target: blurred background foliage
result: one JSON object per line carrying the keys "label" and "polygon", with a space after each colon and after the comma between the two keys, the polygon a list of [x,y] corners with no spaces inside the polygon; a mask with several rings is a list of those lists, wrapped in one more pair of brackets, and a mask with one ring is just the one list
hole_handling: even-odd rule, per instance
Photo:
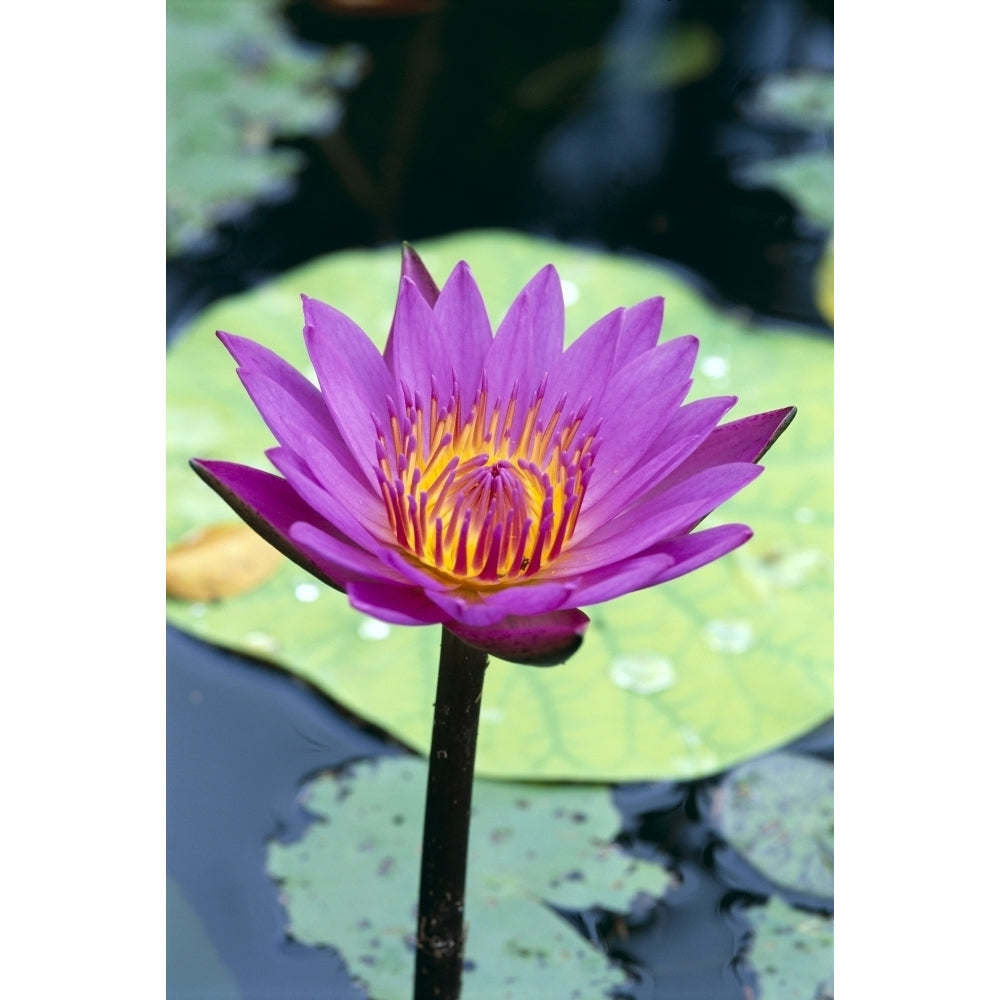
{"label": "blurred background foliage", "polygon": [[831,0],[489,0],[474,4],[429,0],[167,0],[167,241],[170,321],[177,321],[221,293],[235,292],[321,254],[350,247],[386,245],[470,228],[501,227],[673,260],[700,274],[727,299],[772,316],[829,328],[833,312],[817,300],[820,261],[832,264],[833,37]]}

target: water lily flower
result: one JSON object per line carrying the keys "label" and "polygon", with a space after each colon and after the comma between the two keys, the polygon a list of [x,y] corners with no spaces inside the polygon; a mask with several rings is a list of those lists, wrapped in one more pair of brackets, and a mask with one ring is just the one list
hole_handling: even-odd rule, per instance
{"label": "water lily flower", "polygon": [[730,552],[752,536],[749,526],[728,523],[695,532],[698,523],[763,471],[756,462],[795,416],[792,406],[720,424],[737,399],[729,395],[686,402],[699,343],[693,335],[658,343],[664,304],[658,297],[610,312],[564,348],[564,305],[560,279],[551,264],[537,273],[519,293],[494,333],[471,269],[460,261],[440,291],[417,254],[406,245],[395,312],[384,353],[344,312],[304,295],[305,342],[320,387],[264,346],[230,333],[217,334],[237,361],[239,377],[279,445],[266,454],[279,475],[224,461],[193,460],[194,469],[252,526],[305,570],[342,592],[358,611],[400,625],[441,624],[466,643],[505,660],[543,665],[561,662],[579,647],[589,618],[579,609],[680,577]]}

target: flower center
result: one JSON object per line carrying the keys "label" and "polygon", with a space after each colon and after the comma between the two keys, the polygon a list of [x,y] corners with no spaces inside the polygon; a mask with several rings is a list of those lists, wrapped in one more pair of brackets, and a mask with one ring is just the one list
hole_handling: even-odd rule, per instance
{"label": "flower center", "polygon": [[378,465],[376,470],[391,528],[402,548],[447,579],[465,584],[493,585],[532,576],[554,559],[571,538],[582,504],[595,452],[594,432],[582,429],[586,406],[574,413],[565,412],[565,395],[543,419],[545,379],[520,415],[516,385],[505,406],[491,401],[484,381],[469,412],[464,414],[457,388],[445,403],[433,386],[429,402],[403,388],[404,410],[388,399],[388,418],[384,425],[376,419]]}

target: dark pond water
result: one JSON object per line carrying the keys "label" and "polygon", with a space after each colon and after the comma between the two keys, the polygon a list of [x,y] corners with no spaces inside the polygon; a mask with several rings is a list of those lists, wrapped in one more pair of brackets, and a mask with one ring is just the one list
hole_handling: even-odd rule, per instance
{"label": "dark pond water", "polygon": [[[379,182],[374,200],[359,203],[325,141],[301,140],[307,165],[293,197],[222,227],[212,248],[167,260],[167,336],[205,305],[322,253],[353,246],[379,246],[468,228],[499,226],[680,262],[729,302],[830,335],[813,302],[812,274],[828,233],[805,221],[790,201],[775,192],[738,185],[733,167],[743,158],[800,151],[818,139],[797,131],[748,121],[740,112],[740,98],[768,73],[833,68],[832,4],[799,0],[686,3],[663,1],[447,5],[432,23],[425,18],[339,19],[313,2],[290,3],[287,18],[301,36],[322,43],[358,41],[369,51],[369,76],[348,98],[343,135]],[[167,627],[167,868],[172,881],[168,928],[168,995],[174,1000],[308,1000],[363,1000],[336,953],[285,940],[283,914],[263,867],[266,840],[302,831],[306,818],[295,797],[308,777],[359,757],[405,752],[283,672],[207,645]],[[744,958],[751,930],[743,909],[778,892],[716,837],[703,816],[707,782],[626,786],[616,791],[625,845],[670,862],[682,887],[633,927],[595,911],[564,916],[633,972],[635,1000],[744,1000],[757,994],[754,974]],[[597,71],[539,103],[517,99],[519,86],[573,50],[629,44],[647,33],[694,21],[709,26],[721,43],[714,69],[684,86],[625,98]],[[435,68],[412,112],[414,127],[404,148],[391,147],[387,124],[410,86],[414,59],[430,51]],[[799,750],[833,759],[832,721],[798,743]],[[208,962],[190,932],[193,912],[228,972]],[[786,902],[823,910],[820,901],[784,895]]]}

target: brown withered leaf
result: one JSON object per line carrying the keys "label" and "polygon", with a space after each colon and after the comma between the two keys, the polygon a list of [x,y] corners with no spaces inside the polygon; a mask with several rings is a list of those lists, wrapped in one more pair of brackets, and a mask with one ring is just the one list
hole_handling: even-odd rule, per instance
{"label": "brown withered leaf", "polygon": [[166,558],[166,591],[168,596],[189,601],[213,601],[243,593],[261,584],[273,574],[283,562],[283,556],[245,524],[214,524],[186,538],[168,551]]}

